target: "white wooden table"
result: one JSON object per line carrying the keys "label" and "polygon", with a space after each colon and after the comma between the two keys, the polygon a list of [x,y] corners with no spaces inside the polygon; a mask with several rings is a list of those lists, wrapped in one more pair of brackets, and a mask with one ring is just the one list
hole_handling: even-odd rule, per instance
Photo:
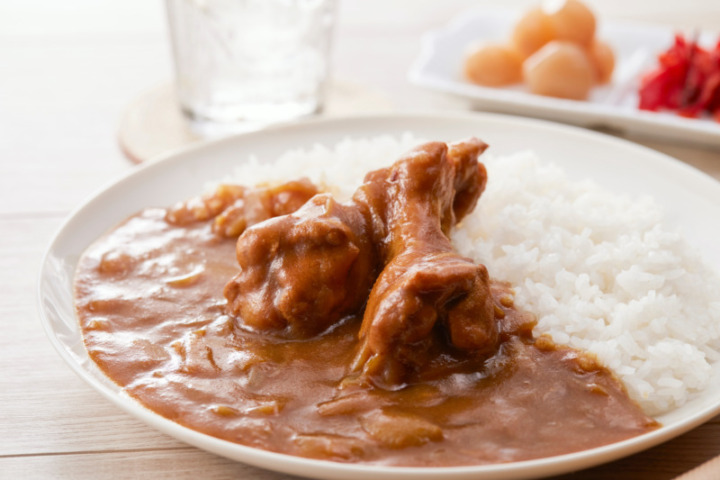
{"label": "white wooden table", "polygon": [[[188,446],[155,431],[117,409],[79,379],[55,353],[40,327],[35,291],[42,253],[64,218],[91,193],[134,167],[116,147],[116,126],[125,106],[144,90],[172,78],[162,2],[142,0],[99,2],[92,0],[3,0],[0,4],[0,298],[0,478],[61,478],[84,479],[137,478],[198,478],[279,479],[283,476],[238,464]],[[418,50],[418,39],[424,31],[442,24],[464,10],[490,0],[341,0],[334,50],[334,75],[384,95],[395,109],[468,110],[467,102],[410,86],[404,76]],[[710,422],[677,439],[639,455],[567,478],[669,479],[720,453],[720,417]],[[655,1],[598,0],[590,2],[603,18],[630,19],[658,22],[678,28],[720,29],[720,3],[715,0]],[[645,144],[667,153],[720,179],[720,152],[641,140]],[[522,6],[530,2],[505,2]]]}

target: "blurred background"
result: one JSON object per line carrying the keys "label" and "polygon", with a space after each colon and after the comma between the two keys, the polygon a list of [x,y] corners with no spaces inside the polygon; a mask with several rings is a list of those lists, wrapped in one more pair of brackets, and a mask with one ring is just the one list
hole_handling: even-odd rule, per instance
{"label": "blurred background", "polygon": [[[96,179],[108,181],[129,168],[116,142],[119,124],[126,107],[147,90],[172,81],[173,69],[163,1],[133,0],[102,2],[91,0],[1,0],[0,5],[0,159],[3,168],[0,178],[0,211],[32,211],[48,207],[42,193],[51,184],[55,193],[53,208],[66,213],[97,187]],[[500,2],[485,0],[339,0],[332,50],[331,78],[357,88],[379,100],[375,103],[391,110],[422,109],[469,110],[468,101],[415,86],[407,82],[407,73],[420,49],[420,38],[426,31],[441,27],[464,11],[481,5],[525,8],[538,2],[523,0]],[[659,1],[596,0],[588,2],[601,21],[619,19],[651,22],[690,32],[697,29],[714,31],[720,24],[720,2],[695,0]],[[701,150],[690,162],[703,162],[707,155]],[[672,147],[652,142],[671,154],[676,151]],[[91,163],[84,160],[89,151],[95,157]],[[54,161],[44,162],[50,153]]]}

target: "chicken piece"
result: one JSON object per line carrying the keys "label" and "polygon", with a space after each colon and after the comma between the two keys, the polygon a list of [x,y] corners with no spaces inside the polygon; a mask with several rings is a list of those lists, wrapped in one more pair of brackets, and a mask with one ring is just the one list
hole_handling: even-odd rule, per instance
{"label": "chicken piece", "polygon": [[[484,165],[478,161],[478,157],[488,148],[487,144],[476,139],[472,138],[466,141],[448,144],[448,158],[455,171],[454,182],[454,196],[452,202],[452,209],[454,216],[452,225],[443,224],[443,232],[447,235],[450,229],[455,223],[459,222],[474,209],[487,183],[487,172]],[[447,212],[444,217],[448,216]]]}
{"label": "chicken piece", "polygon": [[460,256],[454,250],[447,235],[456,222],[472,210],[485,186],[487,174],[476,158],[488,147],[477,139],[456,144],[430,143],[411,151],[391,167],[370,172],[349,203],[339,204],[326,194],[316,195],[295,213],[270,219],[249,228],[238,238],[237,255],[241,270],[225,287],[229,313],[239,317],[246,326],[260,330],[271,330],[295,338],[317,334],[344,317],[365,310],[360,331],[360,348],[353,367],[378,386],[391,388],[399,384],[406,370],[422,363],[422,354],[434,339],[431,333],[437,324],[448,332],[449,340],[455,348],[483,355],[495,350],[498,334],[486,268]]}
{"label": "chicken piece", "polygon": [[378,386],[392,388],[400,384],[407,368],[422,362],[423,353],[432,341],[431,331],[438,322],[447,329],[450,341],[455,347],[482,355],[492,353],[497,346],[498,332],[487,270],[455,252],[447,235],[451,227],[474,207],[486,183],[486,171],[476,158],[488,146],[475,139],[448,147],[441,143],[429,143],[411,152],[388,169],[371,172],[355,197],[369,203],[372,219],[386,227],[379,242],[384,266],[370,294],[359,334],[361,342],[353,367]]}
{"label": "chicken piece", "polygon": [[273,218],[248,228],[238,239],[237,256],[241,271],[225,287],[224,294],[228,301],[228,310],[233,315],[239,316],[246,325],[259,330],[272,330],[283,332],[287,337],[302,338],[319,333],[346,316],[360,310],[365,302],[377,272],[377,255],[366,229],[367,221],[361,209],[355,204],[343,205],[338,203],[328,194],[318,194],[293,214]]}
{"label": "chicken piece", "polygon": [[232,238],[238,236],[248,227],[270,218],[294,212],[318,192],[318,188],[308,179],[304,178],[273,186],[259,186],[253,188],[229,184],[220,185],[214,192],[179,203],[167,212],[166,219],[169,223],[176,225],[185,225],[214,218],[213,231],[220,236]]}
{"label": "chicken piece", "polygon": [[165,218],[168,223],[175,225],[188,225],[197,222],[208,220],[218,215],[240,198],[242,198],[248,189],[244,186],[231,184],[221,184],[211,193],[202,196],[194,197],[184,202],[180,202],[168,210]]}

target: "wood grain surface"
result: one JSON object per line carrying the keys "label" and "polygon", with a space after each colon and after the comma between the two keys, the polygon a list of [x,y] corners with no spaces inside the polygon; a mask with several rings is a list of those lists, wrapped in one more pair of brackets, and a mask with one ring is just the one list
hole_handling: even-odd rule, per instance
{"label": "wood grain surface", "polygon": [[[188,446],[154,430],[117,409],[79,379],[54,351],[41,328],[36,302],[36,287],[42,256],[54,232],[75,207],[103,185],[136,167],[123,156],[116,143],[117,126],[125,107],[149,87],[170,81],[172,74],[162,1],[127,0],[120,2],[98,2],[90,0],[6,0],[0,3],[0,306],[0,478],[105,479],[133,478],[278,479],[290,477],[245,466]],[[427,30],[442,25],[465,9],[494,2],[478,0],[394,0],[341,0],[333,54],[333,75],[383,94],[397,111],[412,109],[468,110],[467,102],[408,85],[405,74],[418,51],[420,35]],[[637,455],[596,468],[560,477],[564,479],[671,479],[720,454],[720,418],[716,418],[681,437]],[[682,2],[588,0],[603,18],[636,19],[688,30],[695,28],[712,30],[720,27],[720,3],[715,0],[690,0]],[[630,139],[667,153],[720,180],[720,152],[656,140]],[[532,2],[514,1],[505,4],[523,7]]]}

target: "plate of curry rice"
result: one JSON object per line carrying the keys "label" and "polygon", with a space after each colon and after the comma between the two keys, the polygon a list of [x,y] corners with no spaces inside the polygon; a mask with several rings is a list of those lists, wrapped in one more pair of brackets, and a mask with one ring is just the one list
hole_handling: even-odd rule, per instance
{"label": "plate of curry rice", "polygon": [[48,248],[39,278],[39,307],[47,336],[71,369],[114,404],[156,429],[211,453],[273,471],[315,478],[532,478],[564,473],[601,464],[650,448],[690,430],[720,413],[720,317],[719,182],[678,161],[636,144],[575,127],[504,115],[423,113],[322,119],[283,125],[194,146],[142,166],[96,193],[70,215]]}

